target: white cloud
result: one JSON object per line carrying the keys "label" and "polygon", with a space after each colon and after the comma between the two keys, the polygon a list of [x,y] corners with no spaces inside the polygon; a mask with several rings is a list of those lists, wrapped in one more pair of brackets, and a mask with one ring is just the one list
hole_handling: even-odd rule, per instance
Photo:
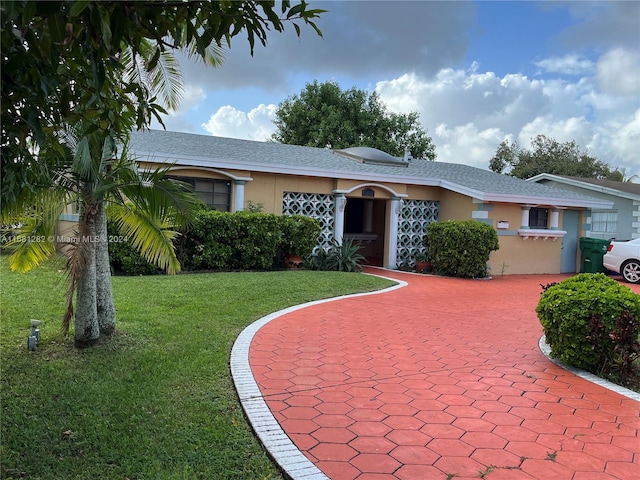
{"label": "white cloud", "polygon": [[[167,130],[172,131],[197,132],[198,126],[193,123],[189,119],[193,112],[198,110],[199,106],[207,99],[207,95],[205,91],[201,86],[187,83],[184,87],[181,101],[176,111],[169,112],[169,115],[162,117]],[[163,127],[154,119],[151,124],[151,128],[160,129]]]}
{"label": "white cloud", "polygon": [[202,128],[212,135],[217,136],[237,138],[252,140],[265,141],[276,130],[272,122],[275,117],[277,106],[272,104],[268,105],[261,104],[257,107],[252,109],[247,113],[239,110],[229,105],[221,107],[212,115],[206,123],[202,124]]}
{"label": "white cloud", "polygon": [[569,75],[578,75],[590,72],[594,67],[593,62],[582,56],[575,54],[570,54],[560,57],[553,57],[545,59],[535,63],[535,65],[547,72],[552,73],[559,73]]}
{"label": "white cloud", "polygon": [[530,141],[538,135],[542,134],[548,137],[553,138],[559,142],[567,142],[574,141],[580,146],[582,150],[590,150],[591,142],[594,137],[593,126],[582,117],[572,117],[564,119],[554,119],[551,115],[537,117],[522,127],[518,135],[518,141],[522,146],[529,147]]}
{"label": "white cloud", "polygon": [[184,85],[184,89],[182,97],[182,101],[180,103],[179,110],[187,110],[191,108],[197,109],[200,104],[207,98],[207,95],[203,88],[199,85],[193,85],[188,83]]}
{"label": "white cloud", "polygon": [[438,125],[434,131],[434,141],[437,149],[438,161],[454,163],[461,163],[487,169],[489,158],[492,157],[501,141],[509,137],[499,129],[491,128],[480,130],[471,123],[450,128],[445,124]]}
{"label": "white cloud", "polygon": [[603,92],[613,95],[635,95],[640,94],[640,52],[619,48],[615,48],[602,55],[598,61],[597,66],[597,79],[600,87]]}
{"label": "white cloud", "polygon": [[640,108],[630,121],[621,125],[613,125],[611,139],[611,144],[612,148],[619,156],[634,159],[627,165],[632,174],[640,173]]}
{"label": "white cloud", "polygon": [[[639,170],[640,162],[637,153],[640,149],[640,105],[637,98],[621,97],[599,88],[600,84],[594,77],[584,76],[573,82],[560,78],[532,79],[520,74],[507,74],[501,78],[491,72],[479,72],[476,67],[466,70],[443,69],[431,78],[421,78],[414,74],[406,74],[394,79],[376,83],[376,91],[391,111],[401,112],[418,111],[422,125],[429,130],[437,149],[439,161],[469,164],[485,168],[503,139],[516,139],[524,147],[529,147],[531,139],[542,134],[561,142],[574,141],[584,150],[615,167]],[[606,64],[614,58],[620,58],[621,52],[614,50],[603,55],[599,64]],[[626,66],[633,65],[628,60],[634,56],[625,54]]]}

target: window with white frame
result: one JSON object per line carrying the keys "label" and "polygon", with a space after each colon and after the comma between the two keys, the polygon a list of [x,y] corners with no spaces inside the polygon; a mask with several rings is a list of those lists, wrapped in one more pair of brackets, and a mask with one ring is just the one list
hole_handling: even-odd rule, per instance
{"label": "window with white frame", "polygon": [[531,208],[529,212],[529,222],[528,226],[533,229],[547,229],[549,220],[549,209],[535,207],[537,208]]}
{"label": "window with white frame", "polygon": [[593,211],[592,214],[592,218],[591,231],[599,233],[617,233],[618,213],[617,211],[599,211],[601,212]]}

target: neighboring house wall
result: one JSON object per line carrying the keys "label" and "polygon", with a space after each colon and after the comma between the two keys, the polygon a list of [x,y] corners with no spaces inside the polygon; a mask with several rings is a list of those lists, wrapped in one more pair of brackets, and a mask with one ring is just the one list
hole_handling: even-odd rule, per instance
{"label": "neighboring house wall", "polygon": [[[561,189],[590,196],[596,198],[613,202],[615,206],[610,210],[592,210],[590,214],[585,217],[584,230],[584,235],[592,238],[605,239],[629,240],[640,237],[640,195],[636,195],[624,193],[615,194],[594,190],[592,185],[583,186],[543,178],[536,181],[539,183]],[[594,223],[595,214],[610,214],[614,212],[617,216],[617,226],[614,231],[597,231],[598,227]]]}

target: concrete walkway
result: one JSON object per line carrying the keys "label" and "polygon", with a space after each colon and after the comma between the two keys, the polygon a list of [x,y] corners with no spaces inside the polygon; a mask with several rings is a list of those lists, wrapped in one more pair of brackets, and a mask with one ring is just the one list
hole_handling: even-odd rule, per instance
{"label": "concrete walkway", "polygon": [[640,394],[581,377],[546,358],[538,345],[543,331],[534,311],[544,284],[568,278],[561,275],[515,275],[486,280],[464,280],[368,268],[367,272],[399,280],[400,286],[378,293],[312,303],[282,311],[261,319],[242,332],[233,348],[231,366],[238,393],[255,432],[288,476],[296,480],[382,480],[459,480],[483,478],[489,480],[569,480],[640,479]]}

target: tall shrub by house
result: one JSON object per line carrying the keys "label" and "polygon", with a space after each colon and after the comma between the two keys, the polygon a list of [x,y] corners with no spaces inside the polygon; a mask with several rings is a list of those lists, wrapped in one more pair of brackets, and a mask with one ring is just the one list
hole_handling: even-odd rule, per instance
{"label": "tall shrub by house", "polygon": [[281,237],[277,216],[271,214],[247,212],[230,213],[211,210],[202,210],[197,216],[189,230],[179,244],[179,254],[186,270],[235,269],[244,270],[267,270],[272,268],[276,259]]}
{"label": "tall shrub by house", "polygon": [[425,240],[429,260],[433,265],[434,270],[437,274],[466,278],[481,278],[487,276],[487,263],[492,251],[498,250],[499,246],[497,234],[493,227],[487,224],[472,220],[466,221],[447,220],[447,221],[429,223]]}
{"label": "tall shrub by house", "polygon": [[311,254],[313,250],[318,243],[321,228],[317,219],[301,215],[284,215],[279,217],[278,216],[279,226],[282,233],[280,248],[281,247],[281,255],[293,255],[305,257]]}
{"label": "tall shrub by house", "polygon": [[583,273],[547,287],[541,296],[536,312],[543,327],[546,339],[551,348],[551,355],[569,365],[581,368],[596,374],[608,374],[624,376],[630,372],[634,361],[640,354],[640,344],[637,339],[640,332],[640,296],[627,287],[601,273],[595,274]]}

